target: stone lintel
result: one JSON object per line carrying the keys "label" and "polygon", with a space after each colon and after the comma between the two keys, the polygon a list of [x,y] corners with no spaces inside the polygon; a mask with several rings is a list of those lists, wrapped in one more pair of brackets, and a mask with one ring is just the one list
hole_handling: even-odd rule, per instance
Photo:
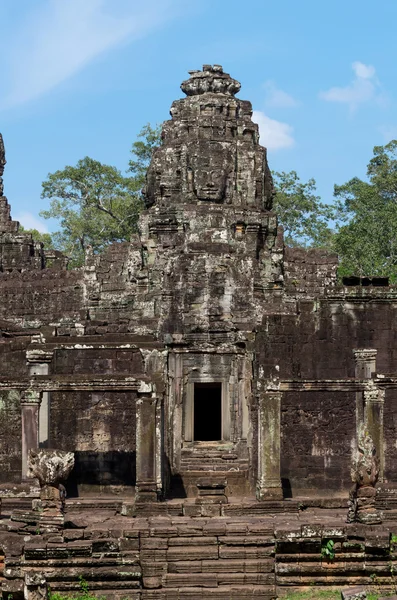
{"label": "stone lintel", "polygon": [[46,350],[38,347],[33,349],[28,349],[26,352],[26,359],[28,363],[49,363],[53,360],[54,350]]}

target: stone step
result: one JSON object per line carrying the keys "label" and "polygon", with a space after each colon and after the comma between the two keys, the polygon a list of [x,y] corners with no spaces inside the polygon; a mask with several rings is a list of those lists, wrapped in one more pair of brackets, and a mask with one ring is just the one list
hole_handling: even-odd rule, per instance
{"label": "stone step", "polygon": [[217,587],[190,587],[186,586],[161,589],[154,589],[142,590],[141,595],[141,600],[174,600],[178,598],[185,600],[247,600],[274,600],[276,597],[275,585],[222,585]]}
{"label": "stone step", "polygon": [[183,448],[181,451],[181,456],[197,456],[206,457],[204,456],[213,457],[220,457],[229,455],[236,456],[236,453],[232,451],[228,451],[216,449],[207,448],[203,449],[193,448]]}
{"label": "stone step", "polygon": [[208,457],[202,457],[192,456],[188,457],[182,456],[181,462],[198,463],[207,464],[211,463],[218,464],[241,463],[248,464],[248,460],[243,458],[238,458]]}
{"label": "stone step", "polygon": [[218,464],[212,464],[214,463],[204,465],[200,464],[184,463],[186,464],[181,463],[181,472],[189,471],[212,472],[219,472],[237,471],[246,472],[248,469],[248,465],[244,464],[224,464],[226,463]]}

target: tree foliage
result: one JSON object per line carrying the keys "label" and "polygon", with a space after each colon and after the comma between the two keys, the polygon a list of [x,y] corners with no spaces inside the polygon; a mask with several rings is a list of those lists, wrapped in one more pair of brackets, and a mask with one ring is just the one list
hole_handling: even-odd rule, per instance
{"label": "tree foliage", "polygon": [[133,157],[130,162],[131,176],[125,176],[116,167],[107,165],[88,157],[79,160],[75,166],[67,166],[63,169],[49,175],[42,185],[42,198],[50,199],[50,209],[41,211],[40,216],[57,219],[61,228],[52,235],[53,246],[70,257],[72,266],[77,266],[83,263],[85,251],[90,245],[94,252],[99,252],[107,245],[114,242],[128,240],[137,227],[138,216],[143,206],[141,192],[147,167],[153,150],[159,138],[158,128],[153,129],[147,124],[138,136],[144,139],[134,142],[131,150]]}
{"label": "tree foliage", "polygon": [[302,182],[295,171],[289,172],[273,172],[274,183],[276,192],[273,207],[273,211],[277,214],[280,224],[284,227],[285,243],[290,246],[313,247],[330,247],[333,233],[330,224],[335,217],[334,207],[321,202],[320,198],[316,193],[316,181],[312,179],[305,183]]}
{"label": "tree foliage", "polygon": [[47,232],[46,233],[40,232],[34,228],[26,228],[21,225],[19,227],[19,232],[24,233],[28,233],[32,235],[34,242],[42,242],[47,249],[53,247],[53,243],[51,234]]}
{"label": "tree foliage", "polygon": [[133,142],[131,150],[132,157],[129,162],[129,171],[132,172],[134,179],[140,190],[145,182],[146,172],[150,162],[153,152],[161,143],[161,126],[157,124],[154,128],[148,123],[143,127],[138,135],[139,140]]}
{"label": "tree foliage", "polygon": [[337,200],[337,208],[344,222],[335,235],[333,244],[340,257],[340,275],[379,276],[389,276],[392,281],[397,281],[397,141],[393,140],[385,146],[375,146],[373,156],[368,165],[367,171],[368,181],[355,178],[340,186],[335,186],[335,196]]}

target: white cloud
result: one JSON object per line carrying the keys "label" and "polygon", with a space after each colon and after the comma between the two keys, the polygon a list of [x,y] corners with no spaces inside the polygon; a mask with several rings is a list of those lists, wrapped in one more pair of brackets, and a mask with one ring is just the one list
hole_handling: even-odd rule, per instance
{"label": "white cloud", "polygon": [[286,92],[278,88],[276,84],[273,81],[269,80],[264,83],[265,93],[265,102],[267,106],[281,108],[287,108],[296,106],[297,104],[296,100],[292,96]]}
{"label": "white cloud", "polygon": [[22,104],[40,96],[49,91],[79,71],[98,56],[120,44],[142,37],[174,15],[174,9],[179,0],[147,0],[141,3],[128,0],[45,0],[39,4],[32,3],[34,7],[26,20],[8,40],[3,40],[4,50],[8,45],[6,54],[10,62],[6,66],[10,73],[9,92],[3,88],[4,108]]}
{"label": "white cloud", "polygon": [[325,101],[344,103],[348,105],[352,111],[356,109],[358,105],[373,100],[381,100],[382,95],[379,91],[380,85],[376,77],[376,72],[373,66],[356,61],[352,65],[355,76],[349,85],[342,87],[333,87],[326,91],[320,92],[319,96]]}
{"label": "white cloud", "polygon": [[352,67],[355,73],[358,78],[369,79],[373,78],[375,75],[375,69],[374,67],[370,65],[366,65],[358,61],[357,61],[352,64]]}
{"label": "white cloud", "polygon": [[259,127],[260,139],[261,144],[271,150],[277,150],[292,147],[295,143],[293,136],[293,129],[290,125],[270,118],[261,111],[253,111],[252,120],[257,123]]}
{"label": "white cloud", "polygon": [[24,228],[29,229],[37,229],[41,233],[48,233],[48,229],[43,221],[37,217],[33,214],[27,211],[19,211],[13,218],[14,220],[19,221]]}

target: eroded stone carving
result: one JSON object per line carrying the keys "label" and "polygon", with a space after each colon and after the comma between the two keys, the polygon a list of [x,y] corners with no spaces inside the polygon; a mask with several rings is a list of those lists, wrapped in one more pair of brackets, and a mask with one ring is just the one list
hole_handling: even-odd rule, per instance
{"label": "eroded stone carving", "polygon": [[4,172],[4,168],[6,163],[5,154],[5,148],[1,132],[0,135],[0,196],[2,196],[4,190],[3,185],[3,181],[2,176]]}
{"label": "eroded stone carving", "polygon": [[237,81],[231,78],[229,74],[223,72],[222,66],[218,65],[203,65],[202,71],[196,70],[189,71],[190,79],[182,82],[181,87],[182,91],[188,96],[197,95],[210,92],[215,93],[220,93],[233,96],[240,90],[241,84]]}
{"label": "eroded stone carving", "polygon": [[252,104],[234,97],[241,85],[219,66],[204,65],[202,71],[191,71],[189,80],[183,82],[181,87],[188,97],[175,101],[171,108],[172,120],[164,124],[162,135],[163,145],[155,151],[147,176],[147,184],[145,194],[147,207],[152,205],[202,203],[202,202],[231,204],[236,206],[260,209],[272,209],[273,184],[266,156],[266,149],[259,145],[258,126],[252,122]]}
{"label": "eroded stone carving", "polygon": [[30,450],[28,462],[28,476],[39,479],[40,489],[40,505],[37,507],[41,509],[42,513],[40,520],[45,527],[55,528],[63,526],[63,515],[65,504],[66,490],[61,482],[66,480],[70,474],[74,466],[74,453],[48,449],[41,449],[39,450]]}
{"label": "eroded stone carving", "polygon": [[39,450],[30,450],[29,455],[29,476],[38,479],[41,487],[49,486],[56,487],[63,481],[67,479],[74,465],[74,453],[48,449],[41,449]]}
{"label": "eroded stone carving", "polygon": [[376,447],[364,423],[359,426],[356,457],[352,464],[351,477],[354,484],[349,496],[347,522],[356,522],[372,524],[381,522],[381,515],[375,507],[376,488],[375,488],[379,475],[379,460],[376,454]]}

